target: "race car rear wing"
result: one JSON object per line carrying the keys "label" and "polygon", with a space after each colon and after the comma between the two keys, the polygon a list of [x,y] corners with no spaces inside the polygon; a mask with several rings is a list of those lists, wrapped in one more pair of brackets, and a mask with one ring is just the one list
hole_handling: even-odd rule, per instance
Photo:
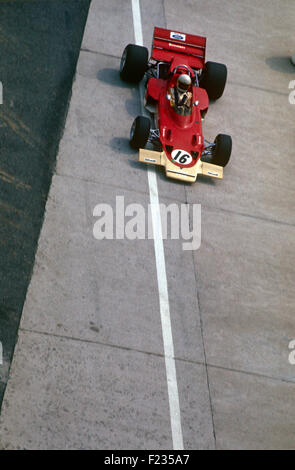
{"label": "race car rear wing", "polygon": [[188,34],[157,27],[155,27],[154,30],[152,55],[152,59],[156,60],[156,61],[171,62],[175,56],[185,56],[186,60],[193,69],[202,69],[205,63],[206,37]]}

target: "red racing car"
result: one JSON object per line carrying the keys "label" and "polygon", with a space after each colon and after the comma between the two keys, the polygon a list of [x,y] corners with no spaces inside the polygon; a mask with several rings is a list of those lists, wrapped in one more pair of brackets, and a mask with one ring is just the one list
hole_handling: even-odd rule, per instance
{"label": "red racing car", "polygon": [[139,161],[164,166],[168,177],[194,183],[199,173],[218,178],[223,178],[223,170],[230,158],[232,143],[231,137],[224,134],[218,134],[213,144],[203,138],[202,127],[202,121],[205,117],[209,104],[209,100],[216,100],[222,96],[226,82],[227,74],[227,67],[223,64],[212,62],[205,62],[206,38],[201,36],[193,35],[155,27],[151,59],[146,47],[130,44],[125,49],[122,56],[120,66],[120,74],[122,79],[128,82],[139,83],[145,76],[145,108],[150,112],[152,120],[145,116],[138,116],[133,123],[130,134],[130,142],[133,148],[139,149]]}

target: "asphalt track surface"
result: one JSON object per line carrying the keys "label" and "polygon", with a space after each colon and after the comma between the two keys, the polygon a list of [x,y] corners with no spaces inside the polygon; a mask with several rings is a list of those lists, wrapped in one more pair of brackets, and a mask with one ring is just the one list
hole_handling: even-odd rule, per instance
{"label": "asphalt track surface", "polygon": [[[289,103],[289,83],[295,76],[289,57],[294,52],[292,38],[295,7],[292,1],[160,1],[140,0],[143,43],[150,47],[154,25],[208,36],[207,59],[227,63],[229,75],[224,97],[209,108],[204,127],[205,136],[210,140],[223,131],[233,137],[232,159],[220,182],[205,178],[190,186],[167,180],[161,170],[156,170],[159,201],[167,203],[202,204],[202,243],[197,251],[183,251],[182,240],[164,240],[165,261],[183,444],[185,449],[295,449],[294,367],[289,361],[289,343],[295,336],[294,313],[294,180],[294,106]],[[0,447],[6,448],[169,449],[173,447],[168,393],[155,254],[153,240],[94,240],[93,235],[93,209],[99,203],[108,203],[115,209],[117,196],[124,196],[126,204],[139,202],[146,208],[150,198],[147,168],[137,162],[137,155],[128,145],[129,128],[134,117],[141,112],[138,88],[122,83],[117,75],[123,47],[138,38],[131,1],[93,0],[83,40],[66,127],[59,151],[34,267],[34,272],[24,307],[17,345],[0,420]]]}
{"label": "asphalt track surface", "polygon": [[7,381],[8,371],[14,348],[21,313],[34,262],[35,253],[52,174],[54,170],[58,145],[64,123],[89,5],[88,0],[54,0],[49,2],[45,1],[0,1],[0,10],[1,80],[3,87],[3,102],[0,106],[1,149],[0,168],[0,339],[3,346],[4,364],[0,369],[0,403]]}

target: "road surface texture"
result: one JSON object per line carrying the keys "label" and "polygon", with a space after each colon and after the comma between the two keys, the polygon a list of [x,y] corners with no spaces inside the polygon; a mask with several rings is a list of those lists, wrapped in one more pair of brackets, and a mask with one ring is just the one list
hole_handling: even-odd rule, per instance
{"label": "road surface texture", "polygon": [[[204,126],[205,136],[212,141],[218,133],[229,133],[233,139],[232,159],[225,171],[223,180],[200,179],[190,186],[167,180],[160,168],[156,170],[160,203],[202,204],[202,238],[200,250],[188,251],[182,249],[183,240],[164,240],[167,280],[183,444],[185,449],[295,449],[294,366],[289,363],[289,342],[295,338],[294,305],[295,250],[294,177],[294,106],[289,103],[289,82],[295,78],[295,71],[289,59],[294,49],[294,27],[295,3],[290,0],[230,0],[226,1],[140,0],[144,44],[150,48],[154,25],[207,36],[207,60],[226,63],[228,67],[228,81],[224,96],[210,107]],[[129,148],[128,140],[131,123],[141,109],[138,88],[121,82],[118,71],[122,51],[126,44],[134,42],[139,26],[137,15],[134,24],[131,0],[92,0],[80,53],[70,106],[48,199],[31,281],[27,294],[0,420],[0,448],[8,449],[173,449],[171,425],[178,418],[170,415],[171,398],[168,394],[156,264],[153,240],[96,240],[93,235],[93,208],[100,203],[110,204],[116,210],[116,197],[124,196],[126,205],[137,202],[147,209],[150,198],[147,167],[137,163],[137,153]]]}
{"label": "road surface texture", "polygon": [[36,248],[43,218],[46,200],[55,163],[58,144],[64,123],[89,5],[89,0],[54,0],[50,2],[25,0],[27,1],[0,1],[0,29],[1,63],[0,78],[3,90],[3,102],[0,106],[1,149],[0,170],[0,340],[3,347],[3,363],[0,367],[0,404],[4,392],[22,310],[33,267]]}

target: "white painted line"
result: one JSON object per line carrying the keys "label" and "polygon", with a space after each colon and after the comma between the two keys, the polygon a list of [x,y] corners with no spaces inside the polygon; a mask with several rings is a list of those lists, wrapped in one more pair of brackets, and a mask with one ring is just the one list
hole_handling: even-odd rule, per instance
{"label": "white painted line", "polygon": [[[163,244],[161,219],[158,192],[157,179],[154,166],[148,166],[148,179],[153,230],[154,245],[155,253],[158,286],[163,340],[167,383],[173,446],[173,450],[181,450],[184,448],[181,422],[178,388],[174,352],[174,348],[169,305],[167,281],[164,250]],[[135,40],[136,44],[143,45],[143,39],[139,0],[132,0],[132,8]],[[142,114],[146,114],[143,107],[143,91],[141,87],[140,92]]]}
{"label": "white painted line", "polygon": [[143,46],[143,40],[142,29],[141,16],[140,9],[139,0],[131,0],[132,2],[132,6],[133,22],[134,30],[135,42],[138,46],[139,45]]}

